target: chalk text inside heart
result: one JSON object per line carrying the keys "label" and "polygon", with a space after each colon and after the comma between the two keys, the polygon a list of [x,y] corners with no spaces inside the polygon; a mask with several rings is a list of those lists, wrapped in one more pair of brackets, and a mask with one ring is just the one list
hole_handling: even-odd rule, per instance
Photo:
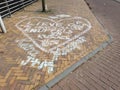
{"label": "chalk text inside heart", "polygon": [[16,25],[18,29],[22,31],[26,37],[27,36],[37,47],[46,52],[50,52],[54,51],[58,48],[62,48],[63,44],[64,45],[70,44],[68,43],[78,38],[82,35],[86,33],[90,30],[91,26],[90,22],[86,19],[80,17],[76,17],[64,19],[56,21],[57,20],[53,20],[46,18],[37,17],[33,17],[23,20]]}

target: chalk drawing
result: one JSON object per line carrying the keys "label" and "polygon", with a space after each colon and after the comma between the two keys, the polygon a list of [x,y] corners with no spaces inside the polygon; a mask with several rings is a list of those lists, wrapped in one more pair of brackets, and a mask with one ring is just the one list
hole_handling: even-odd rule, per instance
{"label": "chalk drawing", "polygon": [[34,46],[35,45],[31,43],[29,39],[23,39],[21,40],[16,40],[16,42],[17,42],[19,47],[26,51],[28,55],[27,58],[27,60],[23,60],[21,61],[21,65],[24,66],[30,63],[31,63],[32,68],[33,67],[37,65],[39,70],[45,67],[48,67],[48,73],[49,73],[53,72],[54,68],[54,61],[48,61],[46,60],[42,61],[37,58],[36,59],[36,55],[40,54],[40,51],[36,50]]}
{"label": "chalk drawing", "polygon": [[[62,55],[66,55],[70,52],[74,50],[80,45],[81,45],[81,44],[86,42],[86,40],[84,36],[79,37],[77,40],[76,40],[72,42],[71,42],[63,48],[62,49],[58,48],[54,51],[51,52],[55,55],[53,56],[57,56],[57,57]],[[54,60],[54,59],[53,58],[53,60]],[[57,60],[57,59],[56,58],[56,60]]]}
{"label": "chalk drawing", "polygon": [[[73,41],[86,33],[91,29],[91,25],[89,21],[88,20],[81,17],[72,17],[60,20],[57,21],[46,18],[38,17],[30,17],[32,18],[25,19],[16,24],[16,26],[19,30],[23,32],[23,34],[29,38],[33,43],[37,47],[45,52],[49,53],[53,50],[59,48],[64,45],[67,44],[69,44],[69,42]],[[52,43],[53,44],[48,44],[48,43]],[[57,43],[56,41],[57,39]]]}
{"label": "chalk drawing", "polygon": [[[26,51],[28,55],[26,60],[21,61],[21,65],[26,65],[30,62],[32,67],[37,66],[39,70],[44,68],[45,67],[49,68],[48,69],[48,73],[50,73],[54,71],[54,61],[57,61],[59,56],[66,56],[66,55],[74,50],[79,47],[80,50],[80,45],[86,42],[87,42],[86,37],[83,35],[86,33],[92,28],[91,24],[87,19],[80,17],[73,17],[69,15],[61,14],[62,15],[50,16],[49,18],[37,17],[32,17],[22,20],[16,24],[16,26],[27,38],[28,39],[18,40],[17,39],[18,45],[19,47]],[[53,58],[50,59],[52,60],[41,60],[35,57],[38,55],[40,55],[40,51],[35,49],[35,47],[38,48],[44,52],[53,54]]]}
{"label": "chalk drawing", "polygon": [[53,19],[66,18],[72,17],[70,15],[62,14],[54,16],[49,16],[49,18]]}
{"label": "chalk drawing", "polygon": [[57,61],[59,56],[64,55],[64,56],[68,54],[70,52],[74,50],[81,44],[85,42],[86,42],[86,40],[84,36],[80,37],[76,40],[75,41],[70,43],[70,44],[63,48],[62,49],[58,48],[57,49],[56,51],[52,52],[53,53],[53,57],[52,60],[45,60],[43,61],[42,59],[42,61],[37,58],[36,59],[36,55],[40,54],[40,51],[36,50],[34,46],[35,45],[31,43],[29,39],[18,40],[15,42],[17,42],[19,47],[26,51],[28,55],[27,58],[27,60],[23,60],[21,61],[21,65],[24,66],[30,63],[31,63],[32,68],[33,67],[37,65],[39,70],[45,67],[48,67],[48,73],[52,73],[54,70],[54,65],[55,67],[54,62],[55,61]]}

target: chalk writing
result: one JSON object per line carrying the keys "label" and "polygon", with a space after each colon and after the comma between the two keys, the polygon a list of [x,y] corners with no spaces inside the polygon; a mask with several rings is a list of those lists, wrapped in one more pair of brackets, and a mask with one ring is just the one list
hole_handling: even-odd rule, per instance
{"label": "chalk writing", "polygon": [[[16,26],[27,38],[28,39],[18,40],[17,39],[18,45],[19,47],[26,51],[28,56],[26,57],[27,59],[21,61],[21,65],[26,66],[24,65],[31,64],[31,67],[37,66],[39,70],[44,68],[47,67],[48,69],[48,73],[50,73],[54,71],[54,66],[55,68],[54,62],[58,60],[58,57],[62,56],[66,56],[69,53],[78,48],[80,49],[80,45],[86,42],[87,42],[86,37],[83,35],[86,33],[92,28],[91,24],[87,19],[80,17],[71,17],[70,15],[60,14],[62,15],[50,16],[49,18],[37,17],[33,17],[25,19],[16,24]],[[46,53],[49,53],[53,55],[53,57],[49,59],[51,60],[46,59],[44,60],[40,60],[39,58],[35,58],[38,56],[36,55],[40,55],[40,51],[35,49],[38,48]]]}
{"label": "chalk writing", "polygon": [[48,67],[48,73],[49,73],[53,72],[54,64],[53,60],[52,62],[50,61],[49,63],[47,60],[43,61],[39,60],[40,59],[36,58],[36,54],[37,55],[41,53],[39,51],[35,49],[34,45],[31,43],[29,39],[24,39],[23,40],[19,40],[15,41],[17,42],[19,47],[26,51],[28,55],[27,58],[27,60],[23,60],[21,61],[21,65],[25,66],[26,65],[29,63],[31,63],[32,68],[33,67],[37,65],[39,70],[40,69],[41,69],[45,67]]}
{"label": "chalk writing", "polygon": [[23,32],[23,34],[29,38],[33,43],[35,46],[39,48],[45,52],[50,53],[52,49],[54,49],[61,48],[59,47],[66,45],[64,44],[68,44],[72,41],[78,38],[82,35],[86,33],[90,30],[91,26],[90,22],[88,20],[81,17],[69,17],[65,19],[59,20],[55,21],[57,20],[52,20],[47,18],[37,17],[33,17],[23,20],[20,22],[16,24],[16,27]]}

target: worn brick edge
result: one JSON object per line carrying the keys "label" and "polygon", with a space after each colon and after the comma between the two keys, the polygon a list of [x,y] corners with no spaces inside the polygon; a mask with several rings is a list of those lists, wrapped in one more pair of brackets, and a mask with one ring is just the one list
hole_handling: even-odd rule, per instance
{"label": "worn brick edge", "polygon": [[105,30],[104,30],[107,35],[109,39],[109,40],[104,42],[97,48],[81,59],[70,67],[65,70],[60,74],[58,75],[53,79],[39,89],[40,90],[49,90],[49,88],[50,88],[64,78],[70,73],[74,70],[79,66],[88,60],[95,55],[95,54],[103,49],[113,41],[113,39],[111,35]]}

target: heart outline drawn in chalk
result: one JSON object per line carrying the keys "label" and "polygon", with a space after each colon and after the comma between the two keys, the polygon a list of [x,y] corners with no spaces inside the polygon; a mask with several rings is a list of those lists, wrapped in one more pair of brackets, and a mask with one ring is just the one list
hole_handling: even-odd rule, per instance
{"label": "heart outline drawn in chalk", "polygon": [[91,28],[92,27],[90,22],[86,19],[81,17],[70,17],[65,19],[55,20],[47,18],[39,17],[32,17],[22,20],[16,24],[16,27],[28,38],[32,41],[34,45],[43,51],[48,53],[52,53],[53,50],[54,52],[57,48],[61,48],[68,44],[74,40],[78,38],[88,32]]}

